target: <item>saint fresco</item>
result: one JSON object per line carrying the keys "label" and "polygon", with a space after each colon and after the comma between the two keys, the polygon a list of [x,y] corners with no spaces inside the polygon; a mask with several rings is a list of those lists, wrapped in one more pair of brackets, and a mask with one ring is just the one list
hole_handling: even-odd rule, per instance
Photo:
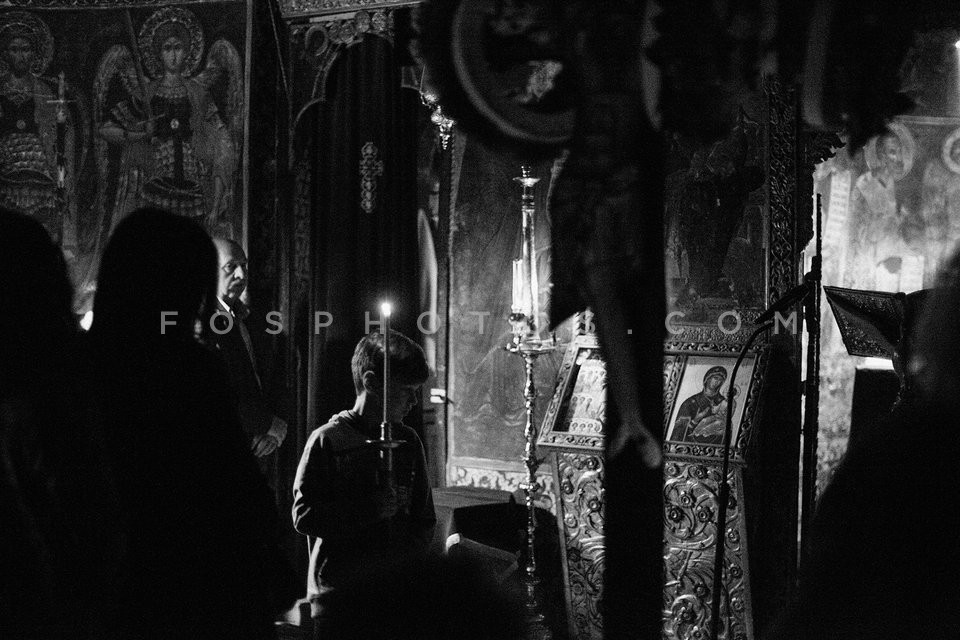
{"label": "saint fresco", "polygon": [[141,206],[156,206],[196,220],[212,234],[243,240],[247,184],[244,175],[249,5],[243,0],[157,7],[156,3],[126,3],[123,8],[57,8],[0,10],[0,205],[25,212],[40,221],[63,249],[78,291],[78,311],[84,311],[95,285],[98,256],[112,230],[128,213]]}
{"label": "saint fresco", "polygon": [[[238,168],[238,148],[242,145],[243,121],[242,61],[235,46],[223,38],[216,40],[206,53],[206,63],[199,73],[205,50],[203,30],[193,13],[184,8],[168,7],[152,13],[140,29],[136,51],[124,44],[113,45],[100,60],[94,86],[97,159],[101,175],[106,176],[106,193],[102,200],[111,230],[126,214],[140,206],[156,206],[197,220],[213,232],[230,232],[228,214],[234,202],[234,184]],[[220,100],[214,100],[213,89],[221,89]]]}
{"label": "saint fresco", "polygon": [[78,123],[79,119],[75,100],[68,103],[65,97],[67,86],[65,77],[54,78],[46,75],[53,57],[54,39],[49,27],[44,21],[29,12],[13,11],[0,15],[0,129],[0,206],[25,212],[42,223],[55,241],[74,243],[75,203],[68,198],[75,180]]}
{"label": "saint fresco", "polygon": [[[870,139],[862,149],[850,155],[845,148],[818,167],[815,178],[823,205],[823,280],[824,284],[866,290],[907,293],[934,286],[938,271],[955,248],[960,235],[960,116],[919,115],[900,117],[891,124],[889,133]],[[845,451],[849,431],[855,370],[866,363],[848,355],[831,313],[825,306],[822,330],[821,432],[819,458],[819,482],[824,485]]]}

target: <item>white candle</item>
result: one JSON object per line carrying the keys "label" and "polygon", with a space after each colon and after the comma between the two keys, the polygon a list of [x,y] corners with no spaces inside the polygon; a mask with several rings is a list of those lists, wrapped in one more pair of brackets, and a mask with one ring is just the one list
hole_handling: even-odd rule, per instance
{"label": "white candle", "polygon": [[383,325],[383,346],[384,354],[383,377],[383,395],[382,399],[383,415],[383,421],[384,425],[389,425],[389,416],[388,409],[390,370],[390,357],[389,353],[390,335],[390,317],[392,309],[390,303],[382,303],[381,310]]}
{"label": "white candle", "polygon": [[513,275],[512,286],[512,296],[511,311],[514,313],[522,313],[525,308],[524,279],[524,267],[522,259],[515,259],[512,263],[512,271]]}

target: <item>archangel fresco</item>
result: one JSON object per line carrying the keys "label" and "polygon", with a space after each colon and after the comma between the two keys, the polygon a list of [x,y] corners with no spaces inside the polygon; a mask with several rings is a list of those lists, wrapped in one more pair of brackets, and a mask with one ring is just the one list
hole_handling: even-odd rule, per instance
{"label": "archangel fresco", "polygon": [[45,1],[0,11],[0,203],[38,218],[61,245],[82,297],[94,290],[98,255],[115,225],[138,206],[157,206],[197,220],[212,233],[243,240],[246,203],[246,180],[244,174],[249,0],[200,1],[182,4],[108,0],[80,9],[75,3]]}
{"label": "archangel fresco", "polygon": [[97,131],[97,161],[108,188],[102,201],[112,229],[124,216],[139,206],[152,205],[196,219],[213,232],[232,235],[233,225],[229,215],[235,208],[235,185],[243,131],[243,93],[242,64],[238,49],[226,39],[217,39],[206,51],[203,29],[191,10],[169,6],[151,14],[139,29],[136,50],[124,43],[113,45],[101,58],[94,83],[94,118]]}

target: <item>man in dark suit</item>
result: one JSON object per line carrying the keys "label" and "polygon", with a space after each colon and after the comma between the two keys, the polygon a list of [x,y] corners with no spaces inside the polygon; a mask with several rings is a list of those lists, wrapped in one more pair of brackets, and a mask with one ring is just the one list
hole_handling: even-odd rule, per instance
{"label": "man in dark suit", "polygon": [[287,423],[275,415],[266,398],[258,371],[250,334],[244,321],[250,312],[240,298],[247,286],[248,261],[242,247],[232,240],[217,238],[215,242],[218,252],[219,275],[218,286],[218,309],[213,319],[213,329],[216,345],[223,357],[228,369],[231,384],[238,398],[238,407],[243,428],[249,440],[250,446],[270,484],[276,489],[277,475],[276,456],[272,455],[282,444],[287,431]]}

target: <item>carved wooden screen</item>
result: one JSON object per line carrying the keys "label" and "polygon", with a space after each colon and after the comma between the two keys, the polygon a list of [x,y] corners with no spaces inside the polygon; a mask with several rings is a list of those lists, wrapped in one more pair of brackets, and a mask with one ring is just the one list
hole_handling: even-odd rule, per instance
{"label": "carved wooden screen", "polygon": [[[722,395],[736,356],[760,312],[798,282],[802,247],[809,238],[810,224],[797,216],[798,194],[810,184],[796,177],[818,151],[798,133],[794,92],[770,82],[745,108],[732,135],[709,148],[680,149],[690,161],[668,177],[666,235],[670,311],[664,368],[665,483],[664,488],[664,638],[701,638],[709,629],[720,459],[717,415],[691,426],[685,418],[708,377],[723,377]],[[789,335],[753,347],[737,377],[738,394],[714,411],[734,410],[734,433],[730,479],[732,490],[723,537],[726,548],[721,637],[751,638],[784,603],[795,565],[799,438],[799,373],[791,362],[799,353],[799,335]],[[582,638],[601,638],[600,606],[603,566],[603,438],[595,426],[603,420],[597,385],[603,384],[593,360],[600,351],[593,336],[582,336],[572,344],[560,369],[558,387],[546,415],[539,445],[556,453],[555,478],[558,518],[564,540],[570,632]]]}

